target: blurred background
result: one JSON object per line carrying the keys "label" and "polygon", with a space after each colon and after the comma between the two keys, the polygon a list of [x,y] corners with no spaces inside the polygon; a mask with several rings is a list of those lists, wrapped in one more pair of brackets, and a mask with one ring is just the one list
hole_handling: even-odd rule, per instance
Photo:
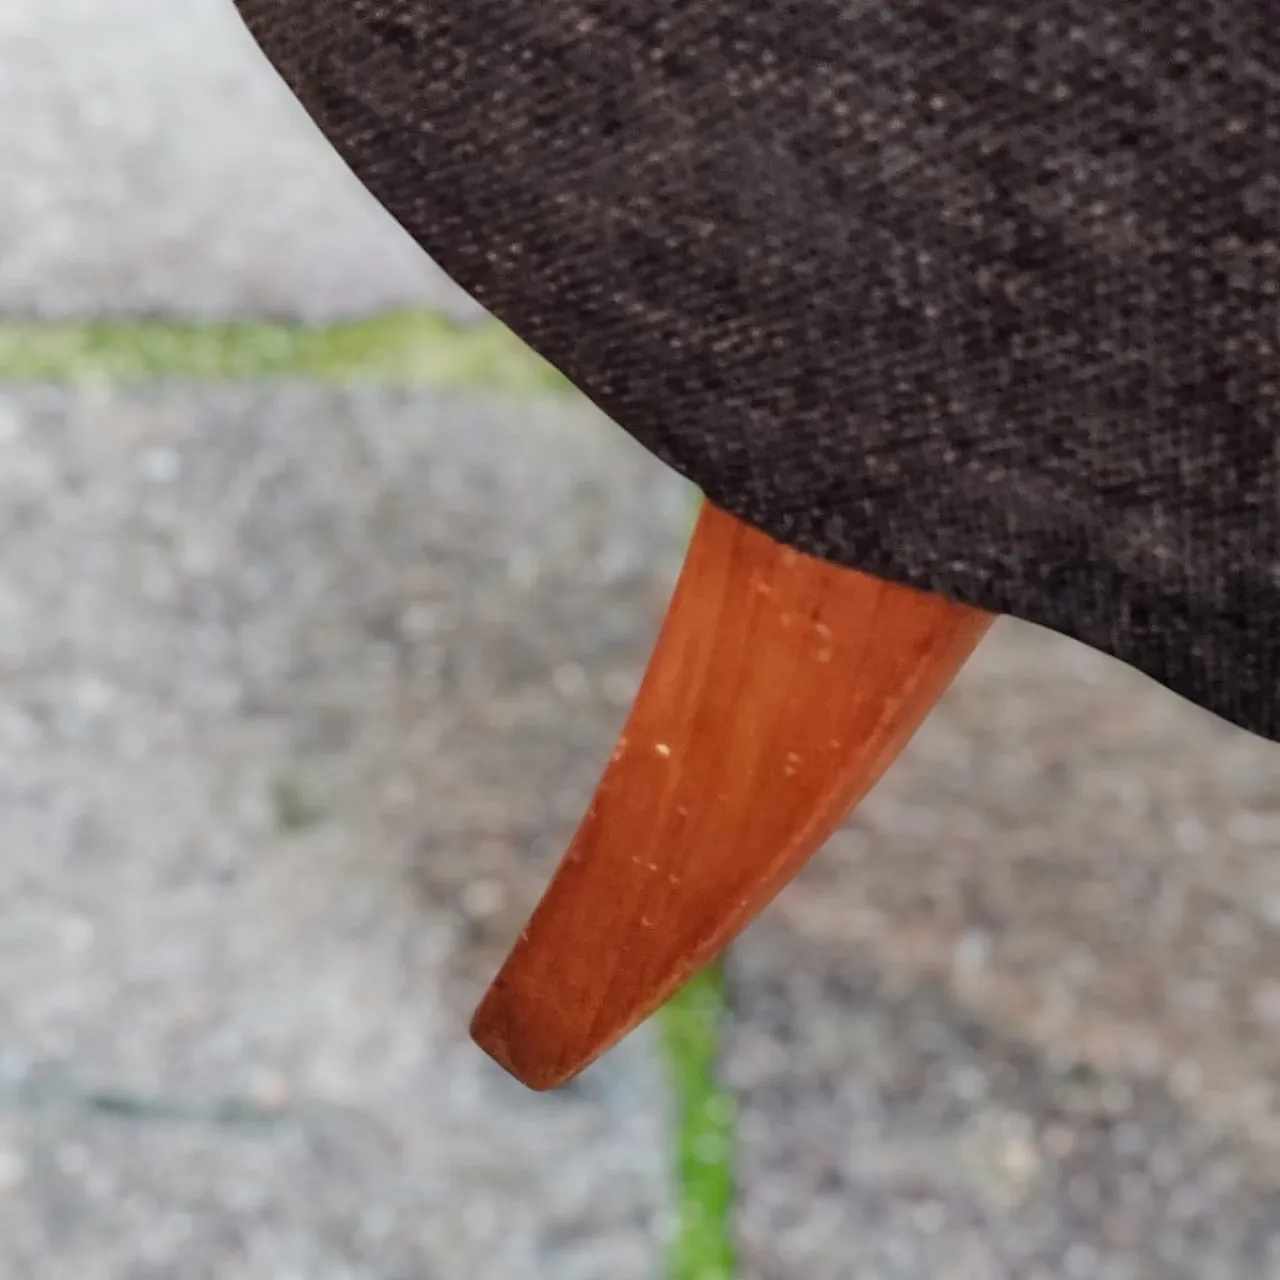
{"label": "blurred background", "polygon": [[631,699],[679,564],[696,496],[571,392],[446,281],[360,189],[259,58],[226,0],[6,0],[0,8],[0,1205],[0,1278],[254,1280],[730,1280],[1258,1280],[1280,1276],[1280,755],[1093,652],[1026,626],[1002,622],[884,784],[714,976],[563,1093],[527,1095],[468,1045],[466,1019],[576,824]]}

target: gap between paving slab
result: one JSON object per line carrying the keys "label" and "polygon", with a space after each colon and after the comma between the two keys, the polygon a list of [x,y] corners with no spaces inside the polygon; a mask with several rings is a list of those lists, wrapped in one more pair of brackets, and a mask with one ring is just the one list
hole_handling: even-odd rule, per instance
{"label": "gap between paving slab", "polygon": [[435,313],[411,312],[323,326],[269,321],[175,322],[113,318],[71,322],[26,322],[0,319],[0,382],[96,382],[114,386],[183,381],[255,381],[267,378],[302,380],[330,385],[373,384],[441,390],[471,388],[530,393],[570,392],[568,381],[496,321],[465,327]]}

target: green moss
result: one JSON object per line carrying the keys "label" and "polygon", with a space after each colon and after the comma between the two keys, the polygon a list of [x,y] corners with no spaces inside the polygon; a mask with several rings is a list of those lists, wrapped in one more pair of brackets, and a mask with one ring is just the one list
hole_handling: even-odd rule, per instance
{"label": "green moss", "polygon": [[732,1280],[738,1270],[731,1223],[736,1189],[734,1169],[736,1106],[733,1097],[718,1084],[717,1067],[726,1006],[721,968],[717,963],[698,976],[670,1001],[660,1014],[659,1026],[678,1108],[676,1165],[679,1223],[668,1260],[667,1280]]}
{"label": "green moss", "polygon": [[568,382],[495,321],[464,328],[432,315],[402,314],[324,327],[270,322],[184,323],[143,320],[108,320],[61,323],[0,322],[0,382],[99,381],[122,384],[167,380],[215,381],[296,378],[325,383],[369,383],[438,388],[494,387],[519,392],[568,390]]}

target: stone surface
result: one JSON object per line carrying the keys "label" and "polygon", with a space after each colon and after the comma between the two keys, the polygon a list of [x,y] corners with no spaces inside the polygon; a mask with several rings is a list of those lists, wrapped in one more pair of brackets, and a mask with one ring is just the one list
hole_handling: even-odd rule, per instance
{"label": "stone surface", "polygon": [[[527,1095],[468,1047],[465,1018],[570,833],[625,714],[679,559],[691,494],[581,404],[293,389],[133,393],[39,390],[0,393],[0,849],[0,1276],[117,1277],[653,1277],[665,1221],[669,1108],[648,1037],[641,1034],[565,1094]],[[735,1016],[724,1066],[743,1103],[741,1235],[749,1280],[1267,1280],[1280,1273],[1280,770],[1276,749],[1223,726],[1098,654],[1029,628],[1002,622],[881,788],[741,944],[731,967]]]}
{"label": "stone surface", "polygon": [[244,32],[230,0],[7,0],[0,9],[0,314],[47,316],[136,313],[188,316],[266,315],[326,319],[420,305],[467,321],[483,315],[479,308],[440,273],[362,188],[317,132]]}
{"label": "stone surface", "polygon": [[742,1226],[751,1280],[870,1278],[880,1280],[1232,1280],[1280,1276],[1280,754],[1071,641],[1001,622],[904,756],[850,824],[743,942],[734,967],[735,1026],[724,1054],[744,1109]]}
{"label": "stone surface", "polygon": [[529,1095],[468,1045],[466,1018],[580,814],[624,713],[659,620],[689,517],[689,494],[579,403],[328,393],[297,389],[123,395],[42,390],[0,394],[0,849],[0,1274],[58,1280],[462,1277],[641,1280],[655,1275],[667,1199],[668,1104],[649,1038],[642,1033],[564,1094]]}

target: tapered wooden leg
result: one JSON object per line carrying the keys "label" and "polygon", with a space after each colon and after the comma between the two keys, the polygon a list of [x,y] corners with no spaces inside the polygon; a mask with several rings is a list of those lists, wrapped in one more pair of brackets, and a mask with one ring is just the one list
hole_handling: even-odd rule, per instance
{"label": "tapered wooden leg", "polygon": [[707,504],[703,510],[643,685],[586,816],[544,896],[476,1013],[471,1034],[488,1054],[529,1087],[546,1090],[567,1081],[647,1017],[692,974],[709,962],[759,913],[815,852],[905,745],[989,627],[991,616],[797,553]]}

